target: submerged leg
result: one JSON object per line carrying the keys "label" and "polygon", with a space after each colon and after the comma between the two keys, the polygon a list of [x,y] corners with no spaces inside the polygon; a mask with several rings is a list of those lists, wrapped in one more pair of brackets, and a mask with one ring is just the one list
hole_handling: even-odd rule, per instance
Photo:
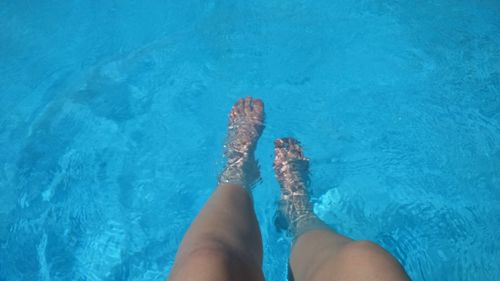
{"label": "submerged leg", "polygon": [[361,280],[409,280],[405,272],[396,260],[382,248],[372,242],[364,241],[354,241],[331,230],[315,215],[307,192],[308,178],[308,159],[304,157],[302,148],[297,140],[289,138],[275,140],[275,154],[274,167],[276,175],[281,187],[281,206],[280,211],[287,222],[288,229],[294,237],[294,242],[290,258],[290,267],[295,281]]}
{"label": "submerged leg", "polygon": [[222,280],[264,280],[261,269],[262,259],[262,241],[249,190],[259,177],[258,166],[254,158],[254,153],[257,141],[263,129],[263,103],[259,100],[253,100],[248,97],[237,102],[230,111],[229,130],[225,153],[227,163],[219,179],[219,185],[187,231],[178,250],[175,263],[170,275],[169,280],[217,281]]}

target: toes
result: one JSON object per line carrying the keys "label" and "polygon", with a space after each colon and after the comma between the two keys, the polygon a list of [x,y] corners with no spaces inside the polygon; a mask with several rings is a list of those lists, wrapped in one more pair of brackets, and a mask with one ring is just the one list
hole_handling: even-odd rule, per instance
{"label": "toes", "polygon": [[247,96],[244,101],[243,109],[245,114],[248,115],[250,115],[252,112],[252,98],[249,96]]}
{"label": "toes", "polygon": [[257,118],[263,116],[264,106],[263,102],[259,99],[253,99],[252,97],[248,96],[247,97],[238,101],[237,106],[238,108],[237,113],[243,114],[247,116],[251,116]]}
{"label": "toes", "polygon": [[281,138],[276,140],[275,142],[275,146],[281,148],[287,149],[288,150],[293,147],[297,147],[297,145],[300,149],[300,145],[299,142],[295,139],[291,137],[287,137],[285,138]]}
{"label": "toes", "polygon": [[252,119],[258,120],[263,123],[264,114],[263,110],[264,110],[263,102],[261,100],[257,99],[254,100],[252,97],[248,96],[249,97],[239,99],[234,105],[230,112],[229,116],[231,121],[233,121],[239,117],[248,117]]}
{"label": "toes", "polygon": [[238,115],[237,111],[237,107],[236,106],[230,111],[229,118],[230,116],[230,120],[232,120],[236,119],[237,115]]}
{"label": "toes", "polygon": [[284,143],[285,145],[284,139],[277,139],[274,141],[275,149],[274,147],[275,158],[275,162],[280,162],[284,160],[285,160],[285,154],[286,150],[284,148]]}
{"label": "toes", "polygon": [[240,113],[238,114],[243,113],[245,104],[245,100],[242,98],[238,100],[237,105],[237,112]]}
{"label": "toes", "polygon": [[292,159],[292,158],[299,159],[305,159],[304,155],[303,154],[303,150],[298,140],[288,137],[290,138],[282,138],[275,140],[274,145],[275,143],[275,155],[276,155],[275,159],[277,160]]}
{"label": "toes", "polygon": [[297,139],[290,137],[288,138],[287,139],[287,140],[289,144],[290,147],[295,147],[299,146],[300,148],[300,143]]}
{"label": "toes", "polygon": [[256,99],[254,100],[253,101],[253,109],[256,113],[260,115],[261,114],[262,114],[264,109],[264,105],[262,101],[260,99]]}
{"label": "toes", "polygon": [[284,139],[278,138],[280,139],[276,139],[274,142],[275,146],[275,149],[278,149],[283,147],[284,143]]}
{"label": "toes", "polygon": [[230,112],[229,116],[231,120],[234,120],[237,116],[241,114],[244,101],[243,99],[239,99],[233,106]]}
{"label": "toes", "polygon": [[304,158],[303,154],[303,150],[300,144],[297,140],[294,140],[290,145],[289,149],[289,153],[293,155],[294,157],[302,159]]}
{"label": "toes", "polygon": [[304,159],[304,158],[303,154],[301,150],[294,149],[290,149],[287,154],[288,158],[293,159]]}
{"label": "toes", "polygon": [[274,151],[275,155],[274,161],[275,167],[279,167],[282,163],[288,159],[287,146],[287,142],[285,138],[281,138],[276,140],[275,139],[274,145],[275,143],[275,147]]}

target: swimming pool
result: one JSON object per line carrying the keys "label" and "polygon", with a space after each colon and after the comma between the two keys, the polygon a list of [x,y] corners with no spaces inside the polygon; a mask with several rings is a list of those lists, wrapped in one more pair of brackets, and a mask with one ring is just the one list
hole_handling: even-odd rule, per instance
{"label": "swimming pool", "polygon": [[0,13],[0,280],[163,280],[171,267],[175,251],[185,230],[214,187],[219,169],[229,107],[238,97],[250,94],[265,100],[268,121],[256,153],[262,168],[262,181],[253,192],[264,243],[264,269],[267,280],[285,280],[289,240],[274,228],[273,217],[279,190],[272,173],[272,141],[277,137],[291,135],[301,139],[310,158],[316,212],[338,231],[358,239],[371,239],[383,245],[400,260],[413,280],[496,280],[500,274],[500,21],[499,1],[306,1],[302,0],[284,1],[28,1],[2,1]]}

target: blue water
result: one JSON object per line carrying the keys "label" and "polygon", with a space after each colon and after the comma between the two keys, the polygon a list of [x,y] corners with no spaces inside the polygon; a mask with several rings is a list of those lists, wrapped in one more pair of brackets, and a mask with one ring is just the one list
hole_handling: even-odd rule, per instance
{"label": "blue water", "polygon": [[499,1],[325,1],[232,1],[196,0],[174,1],[1,1],[0,7],[0,280],[162,280],[168,275],[180,238],[215,186],[219,169],[229,107],[239,97],[250,94],[265,100],[268,122],[257,152],[262,168],[262,182],[253,192],[264,243],[264,270],[267,280],[285,280],[289,239],[278,233],[272,221],[279,190],[272,173],[272,141],[277,137],[291,135],[300,139],[312,161],[312,185],[316,212],[339,232],[358,239],[370,239],[384,246],[399,259],[413,280],[498,280],[500,273],[500,12]]}

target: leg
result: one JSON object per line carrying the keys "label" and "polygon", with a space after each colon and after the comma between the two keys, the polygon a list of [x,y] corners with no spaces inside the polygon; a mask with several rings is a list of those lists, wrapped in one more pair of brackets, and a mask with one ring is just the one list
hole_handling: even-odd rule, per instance
{"label": "leg", "polygon": [[260,234],[253,208],[253,204],[247,191],[237,185],[221,185],[216,190],[192,224],[185,236],[178,251],[174,267],[171,273],[170,280],[217,281],[222,280],[263,280],[261,271],[262,253],[262,247]]}
{"label": "leg", "polygon": [[261,270],[262,258],[262,245],[259,227],[256,218],[250,193],[250,188],[259,176],[254,154],[257,140],[263,129],[263,103],[259,100],[253,100],[249,97],[236,103],[230,114],[229,131],[225,154],[228,161],[226,166],[219,179],[219,185],[192,224],[184,237],[176,256],[176,261],[168,280],[206,281],[231,280],[264,280]]}
{"label": "leg", "polygon": [[314,214],[307,192],[308,159],[304,157],[302,148],[296,140],[290,138],[286,139],[278,139],[275,143],[275,157],[274,166],[277,178],[280,183],[282,192],[281,201],[281,213],[287,220],[289,230],[295,238],[290,259],[290,265],[294,281],[363,280],[409,280],[405,272],[396,260],[382,248],[373,243],[365,241],[355,241],[336,233],[327,226]]}

